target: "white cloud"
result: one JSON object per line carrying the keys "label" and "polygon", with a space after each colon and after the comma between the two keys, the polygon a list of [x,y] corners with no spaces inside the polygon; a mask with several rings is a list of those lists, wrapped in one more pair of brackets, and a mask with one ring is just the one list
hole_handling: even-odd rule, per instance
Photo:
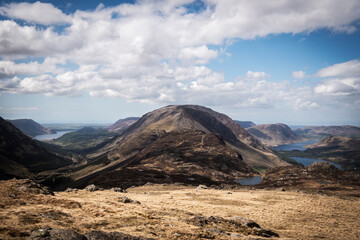
{"label": "white cloud", "polygon": [[354,94],[360,97],[360,60],[352,60],[347,62],[336,64],[319,70],[315,75],[319,77],[326,78],[313,90],[317,93],[321,94],[338,96],[354,95]]}
{"label": "white cloud", "polygon": [[[71,15],[66,15],[52,5],[38,2],[34,3],[11,3],[0,8],[0,14],[13,19],[21,19],[30,23],[21,25],[12,20],[0,20],[0,54],[2,58],[0,62],[0,91],[15,93],[32,93],[50,95],[78,95],[88,92],[91,96],[124,98],[131,101],[158,103],[176,103],[183,102],[219,105],[231,104],[242,107],[267,107],[279,105],[285,105],[300,109],[308,109],[320,106],[324,95],[343,96],[358,92],[359,61],[355,60],[333,66],[318,71],[317,77],[338,77],[322,81],[316,88],[294,86],[287,81],[273,82],[265,80],[271,75],[264,72],[248,72],[232,82],[226,81],[223,73],[214,71],[202,65],[227,53],[222,48],[236,39],[252,39],[272,34],[310,32],[320,28],[324,28],[351,33],[355,28],[354,21],[360,18],[360,2],[356,0],[343,1],[340,5],[338,0],[319,0],[313,1],[291,0],[276,1],[206,0],[206,9],[199,12],[188,12],[184,5],[193,1],[169,1],[140,1],[135,4],[123,4],[109,8],[101,6],[92,11],[78,11]],[[17,59],[29,59],[33,57],[40,57],[46,59],[42,62],[15,63]],[[60,66],[70,62],[79,65],[78,69],[70,71]],[[66,23],[64,32],[58,33],[52,25]],[[304,71],[293,72],[293,78],[305,77]],[[32,23],[38,23],[49,26],[38,27]]]}
{"label": "white cloud", "polygon": [[0,14],[11,18],[24,20],[28,22],[36,23],[46,25],[56,24],[63,23],[70,23],[71,18],[67,15],[63,14],[61,10],[48,3],[43,3],[38,1],[34,3],[28,3],[24,2],[20,3],[13,3],[7,4],[0,8]]}
{"label": "white cloud", "polygon": [[246,73],[246,77],[249,79],[262,79],[266,77],[270,77],[270,75],[265,73],[266,72],[255,72],[249,71]]}
{"label": "white cloud", "polygon": [[358,60],[352,60],[350,61],[333,65],[326,68],[320,69],[316,74],[317,77],[329,77],[344,76],[342,77],[351,76],[359,76],[360,78],[360,61]]}
{"label": "white cloud", "polygon": [[296,79],[302,79],[306,77],[306,73],[303,71],[296,71],[292,72],[292,77]]}
{"label": "white cloud", "polygon": [[207,48],[207,46],[203,45],[203,46],[191,48],[182,48],[179,54],[179,59],[184,62],[188,63],[192,63],[194,62],[197,64],[206,64],[210,59],[214,59],[218,56],[218,52]]}

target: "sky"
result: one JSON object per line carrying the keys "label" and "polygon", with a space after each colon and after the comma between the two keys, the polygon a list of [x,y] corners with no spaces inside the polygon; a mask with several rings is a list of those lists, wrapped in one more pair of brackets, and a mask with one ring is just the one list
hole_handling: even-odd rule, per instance
{"label": "sky", "polygon": [[14,1],[0,0],[0,116],[7,119],[30,118],[41,123],[112,123],[119,119],[132,116],[140,116],[159,107],[175,104],[198,104],[226,114],[236,120],[252,121],[257,124],[282,122],[291,125],[360,125],[360,0],[271,0],[267,1],[255,0],[194,0],[86,1]]}

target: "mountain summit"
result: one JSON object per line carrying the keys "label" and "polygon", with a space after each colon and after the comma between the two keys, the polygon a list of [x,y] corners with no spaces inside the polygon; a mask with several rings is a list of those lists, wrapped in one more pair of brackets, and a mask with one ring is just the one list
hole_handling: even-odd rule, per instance
{"label": "mountain summit", "polygon": [[229,117],[205,107],[194,105],[172,105],[155,110],[144,115],[110,143],[88,155],[90,164],[78,173],[74,172],[75,182],[72,186],[80,186],[84,183],[92,183],[106,187],[120,185],[124,186],[139,185],[148,182],[167,182],[210,183],[233,182],[236,178],[249,177],[256,173],[252,168],[259,169],[276,167],[288,164],[275,156],[269,148],[263,145]]}

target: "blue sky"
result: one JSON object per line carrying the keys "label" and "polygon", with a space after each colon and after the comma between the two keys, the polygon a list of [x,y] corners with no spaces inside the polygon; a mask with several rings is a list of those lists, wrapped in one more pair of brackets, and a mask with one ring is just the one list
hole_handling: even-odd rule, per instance
{"label": "blue sky", "polygon": [[360,125],[360,2],[355,0],[343,1],[330,0],[326,1],[243,1],[239,0],[173,1],[145,1],[129,1],[0,1],[0,116],[10,119],[31,118],[42,123],[111,123],[121,118],[141,115],[156,108],[171,104],[200,104],[224,113],[237,120],[251,120],[258,124],[282,122],[292,125],[338,125],[343,124]]}

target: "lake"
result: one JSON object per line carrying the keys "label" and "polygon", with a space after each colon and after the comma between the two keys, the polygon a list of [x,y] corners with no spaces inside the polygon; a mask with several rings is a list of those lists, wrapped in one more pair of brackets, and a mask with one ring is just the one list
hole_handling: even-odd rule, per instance
{"label": "lake", "polygon": [[33,138],[33,139],[40,140],[49,140],[56,139],[62,136],[67,133],[74,132],[72,131],[59,131],[55,134],[48,134],[38,135]]}
{"label": "lake", "polygon": [[296,157],[289,157],[300,163],[302,163],[305,167],[310,165],[314,163],[315,162],[326,162],[331,164],[339,169],[341,169],[342,171],[342,169],[341,165],[330,161],[319,159],[308,158]]}
{"label": "lake", "polygon": [[305,146],[311,144],[313,144],[319,142],[319,140],[311,140],[307,141],[298,143],[294,143],[290,144],[280,145],[273,147],[272,148],[278,151],[287,151],[298,150],[302,151],[306,150]]}
{"label": "lake", "polygon": [[238,179],[234,181],[242,185],[255,185],[260,183],[262,179],[262,177],[260,176],[255,176],[251,178],[239,179]]}

